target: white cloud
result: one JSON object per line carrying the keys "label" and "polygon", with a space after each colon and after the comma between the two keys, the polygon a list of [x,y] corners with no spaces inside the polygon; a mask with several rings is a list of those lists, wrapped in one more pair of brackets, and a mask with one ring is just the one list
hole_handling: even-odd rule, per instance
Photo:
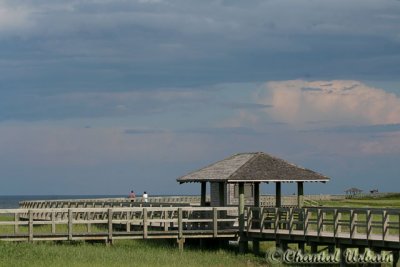
{"label": "white cloud", "polygon": [[29,14],[32,12],[32,8],[24,6],[15,6],[9,5],[0,0],[0,32],[6,32],[10,33],[18,30],[22,30],[24,31],[32,27],[32,22],[29,18]]}
{"label": "white cloud", "polygon": [[272,107],[265,110],[270,116],[276,120],[292,124],[299,125],[311,122],[326,122],[331,125],[344,124],[391,124],[400,123],[400,98],[393,94],[377,88],[370,87],[358,81],[345,81],[341,80],[327,81],[315,81],[311,82],[300,80],[290,80],[292,81],[272,82],[268,82],[258,95],[257,101],[261,104],[272,105]]}

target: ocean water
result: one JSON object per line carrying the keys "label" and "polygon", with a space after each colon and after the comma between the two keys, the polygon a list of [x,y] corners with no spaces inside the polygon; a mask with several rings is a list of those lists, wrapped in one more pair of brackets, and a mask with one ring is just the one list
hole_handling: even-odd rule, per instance
{"label": "ocean water", "polygon": [[19,207],[19,203],[20,201],[31,200],[47,200],[68,199],[82,199],[103,198],[109,198],[128,197],[125,195],[34,195],[30,196],[24,195],[9,195],[7,196],[0,196],[0,209],[11,208],[17,208]]}

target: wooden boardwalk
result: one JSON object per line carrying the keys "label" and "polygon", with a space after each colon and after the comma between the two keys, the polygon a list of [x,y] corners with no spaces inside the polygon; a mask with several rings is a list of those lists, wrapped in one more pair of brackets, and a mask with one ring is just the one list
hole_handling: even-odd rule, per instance
{"label": "wooden boardwalk", "polygon": [[[62,208],[46,209],[16,209],[0,210],[0,215],[3,219],[0,223],[0,240],[13,241],[65,240],[106,240],[110,242],[117,239],[135,239],[168,238],[182,239],[187,238],[237,238],[238,232],[237,224],[238,218],[227,214],[236,212],[238,208],[230,207],[220,207],[216,208],[206,207],[114,207],[112,208],[72,208],[66,209]],[[28,215],[26,220],[20,219]],[[41,220],[34,220],[40,216]]]}
{"label": "wooden boardwalk", "polygon": [[345,208],[319,208],[315,207],[305,208],[273,208],[263,207],[261,208],[248,208],[246,217],[247,223],[243,234],[250,240],[266,240],[283,241],[289,243],[295,243],[304,242],[309,244],[313,243],[339,246],[344,245],[380,248],[391,250],[400,250],[400,209],[393,209]]}
{"label": "wooden boardwalk", "polygon": [[0,240],[13,241],[64,240],[103,240],[110,241],[120,239],[174,238],[178,239],[193,238],[228,238],[234,240],[260,241],[269,240],[291,242],[316,242],[322,244],[346,245],[377,247],[390,250],[400,250],[400,209],[372,209],[360,208],[356,209],[346,208],[274,208],[266,207],[256,208],[250,207],[246,209],[244,229],[239,229],[238,207],[207,207],[171,206],[169,207],[125,207],[91,208],[0,209]]}

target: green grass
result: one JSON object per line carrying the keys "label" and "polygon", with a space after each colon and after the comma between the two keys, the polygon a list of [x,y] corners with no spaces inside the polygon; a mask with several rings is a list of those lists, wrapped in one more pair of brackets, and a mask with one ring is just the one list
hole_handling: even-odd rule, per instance
{"label": "green grass", "polygon": [[400,208],[400,194],[392,194],[387,196],[379,197],[370,197],[356,198],[339,200],[325,201],[318,201],[319,205],[323,206],[340,207],[359,207],[382,208]]}
{"label": "green grass", "polygon": [[125,240],[123,241],[118,241],[110,247],[103,244],[92,244],[81,242],[77,242],[71,243],[67,242],[59,243],[48,242],[32,243],[12,243],[0,242],[0,266],[28,266],[32,267],[37,266],[261,266],[265,264],[264,259],[250,254],[240,255],[236,255],[232,250],[202,250],[185,246],[185,250],[182,254],[173,243],[163,240],[133,240],[129,241]]}

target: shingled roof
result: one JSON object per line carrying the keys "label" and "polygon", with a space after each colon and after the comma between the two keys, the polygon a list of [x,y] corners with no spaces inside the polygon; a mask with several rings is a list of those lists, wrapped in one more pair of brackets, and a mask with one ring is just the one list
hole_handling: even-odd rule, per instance
{"label": "shingled roof", "polygon": [[242,153],[233,155],[225,159],[212,164],[201,169],[190,173],[177,179],[177,181],[181,183],[190,182],[327,182],[330,178],[327,177],[308,169],[303,168],[262,152],[254,152],[252,153]]}

